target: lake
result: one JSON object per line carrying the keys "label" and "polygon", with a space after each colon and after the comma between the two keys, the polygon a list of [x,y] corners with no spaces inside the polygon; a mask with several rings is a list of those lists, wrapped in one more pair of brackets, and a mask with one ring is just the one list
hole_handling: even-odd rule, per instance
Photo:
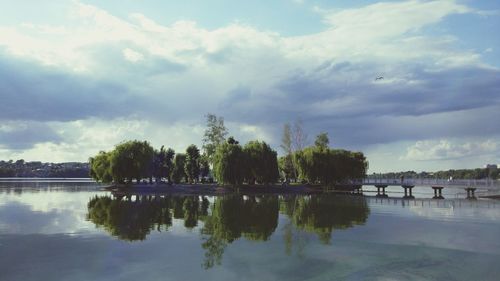
{"label": "lake", "polygon": [[181,196],[118,198],[89,180],[28,180],[21,182],[13,180],[0,180],[0,280],[73,280],[364,280],[497,280],[500,275],[500,203],[492,200],[465,200],[446,192],[446,200],[431,200],[432,189],[415,187],[416,200],[401,200],[400,190],[389,191],[390,199],[375,198],[371,192],[361,196],[327,194],[308,196],[286,195],[249,196],[231,195],[217,197]]}

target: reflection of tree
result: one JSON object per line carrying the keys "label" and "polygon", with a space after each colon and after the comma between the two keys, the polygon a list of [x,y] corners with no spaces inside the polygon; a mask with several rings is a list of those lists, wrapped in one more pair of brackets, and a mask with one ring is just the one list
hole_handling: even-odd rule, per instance
{"label": "reflection of tree", "polygon": [[213,205],[211,215],[206,218],[202,232],[205,236],[205,240],[202,246],[206,251],[205,255],[206,257],[204,267],[208,268],[220,263],[226,245],[243,236],[248,239],[258,241],[264,241],[268,239],[277,227],[279,206],[277,196],[267,196],[257,197],[253,196],[245,198],[239,195],[231,195],[217,198]]}
{"label": "reflection of tree", "polygon": [[182,219],[186,228],[190,229],[198,226],[199,221],[204,222],[201,231],[203,239],[202,247],[205,251],[204,267],[209,268],[221,263],[223,254],[226,246],[241,237],[254,241],[264,241],[269,239],[276,229],[278,224],[278,216],[280,212],[290,218],[289,222],[284,226],[286,253],[291,254],[292,246],[297,249],[299,255],[307,243],[307,232],[316,233],[324,244],[329,243],[334,229],[346,228],[365,223],[369,213],[369,209],[364,198],[360,197],[349,197],[325,194],[309,196],[287,196],[280,201],[276,195],[255,196],[229,195],[215,198],[212,205],[206,197],[192,196],[172,196],[162,197],[140,196],[133,201],[129,199],[116,199],[106,196],[92,198],[88,204],[88,219],[97,225],[103,227],[112,235],[124,240],[132,241],[145,239],[152,230],[167,230],[172,224],[172,219]]}
{"label": "reflection of tree", "polygon": [[[293,196],[287,197],[282,200],[281,207],[282,212],[290,217],[292,222],[298,229],[315,233],[319,236],[320,241],[326,244],[330,242],[331,236],[333,229],[342,229],[351,227],[357,225],[364,224],[369,214],[369,208],[364,198],[358,197],[354,197],[338,196],[330,194],[322,194],[324,195],[302,196]],[[288,241],[291,243],[290,233],[285,233],[285,242]]]}
{"label": "reflection of tree", "polygon": [[155,201],[150,197],[142,197],[134,202],[125,200],[113,199],[108,196],[99,197],[95,196],[88,204],[88,219],[93,222],[98,226],[102,226],[112,235],[124,240],[134,241],[135,240],[144,240],[151,230],[155,229],[159,230],[163,229],[167,229],[172,225],[172,219],[169,210],[169,200],[164,198],[155,198]]}
{"label": "reflection of tree", "polygon": [[134,241],[135,240],[144,240],[151,230],[157,229],[157,231],[166,230],[172,225],[172,212],[175,218],[184,219],[184,225],[188,228],[195,227],[200,216],[205,216],[208,212],[208,201],[204,196],[200,204],[198,196],[184,197],[155,197],[147,196],[139,197],[134,201],[118,199],[113,199],[107,195],[100,197],[94,197],[88,204],[88,219],[98,226],[102,226],[112,235],[124,240]]}

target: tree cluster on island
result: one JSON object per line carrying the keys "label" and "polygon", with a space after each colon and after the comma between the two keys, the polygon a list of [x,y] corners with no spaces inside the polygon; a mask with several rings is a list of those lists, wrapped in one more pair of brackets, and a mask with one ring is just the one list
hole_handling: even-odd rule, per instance
{"label": "tree cluster on island", "polygon": [[106,152],[102,151],[89,159],[91,177],[100,182],[121,184],[144,181],[146,178],[148,182],[193,183],[212,181],[212,175],[218,184],[238,186],[244,184],[254,185],[259,184],[268,185],[277,183],[280,179],[287,183],[291,181],[327,185],[344,182],[350,179],[359,179],[365,176],[368,165],[363,153],[329,148],[329,139],[326,133],[319,134],[314,145],[306,147],[307,136],[304,132],[300,121],[295,122],[293,130],[289,124],[285,124],[284,128],[282,149],[286,154],[279,158],[277,153],[265,141],[254,140],[242,145],[232,137],[226,138],[228,133],[223,118],[208,113],[207,118],[207,127],[203,140],[203,154],[194,143],[186,148],[185,153],[177,153],[171,148],[166,149],[162,146],[159,150],[155,150],[147,141],[129,141],[116,145],[112,151]]}

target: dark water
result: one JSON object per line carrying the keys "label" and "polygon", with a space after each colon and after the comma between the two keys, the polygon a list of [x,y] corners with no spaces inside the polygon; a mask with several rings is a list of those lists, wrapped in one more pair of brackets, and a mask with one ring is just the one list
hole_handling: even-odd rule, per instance
{"label": "dark water", "polygon": [[316,196],[243,196],[235,195],[220,197],[133,197],[130,201],[113,197],[109,192],[100,191],[94,183],[76,182],[0,182],[0,280],[266,280],[498,280],[500,273],[500,204],[494,201],[469,201],[461,199],[435,200],[419,199],[415,200],[379,199],[370,196],[362,197],[326,195]]}

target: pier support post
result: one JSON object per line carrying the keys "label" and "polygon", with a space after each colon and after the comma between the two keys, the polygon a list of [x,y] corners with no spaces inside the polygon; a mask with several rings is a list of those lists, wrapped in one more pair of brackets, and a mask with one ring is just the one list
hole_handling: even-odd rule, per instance
{"label": "pier support post", "polygon": [[[377,193],[376,197],[388,197],[388,196],[385,192],[385,187],[386,189],[387,185],[375,185],[375,186],[377,189]],[[381,194],[380,189],[382,189],[382,193]]]}
{"label": "pier support post", "polygon": [[434,191],[434,195],[433,199],[444,199],[444,197],[442,195],[442,191],[443,187],[441,186],[432,186],[432,188]]}
{"label": "pier support post", "polygon": [[356,186],[353,191],[353,194],[356,195],[363,195],[362,190],[361,191],[362,186]]}
{"label": "pier support post", "polygon": [[412,195],[412,189],[415,187],[411,185],[402,185],[403,189],[404,187],[404,192],[405,194],[403,198],[406,199],[412,199],[416,198]]}
{"label": "pier support post", "polygon": [[465,188],[465,189],[467,193],[467,198],[465,199],[473,199],[471,200],[478,199],[475,196],[475,192],[476,188],[472,187],[469,187]]}

